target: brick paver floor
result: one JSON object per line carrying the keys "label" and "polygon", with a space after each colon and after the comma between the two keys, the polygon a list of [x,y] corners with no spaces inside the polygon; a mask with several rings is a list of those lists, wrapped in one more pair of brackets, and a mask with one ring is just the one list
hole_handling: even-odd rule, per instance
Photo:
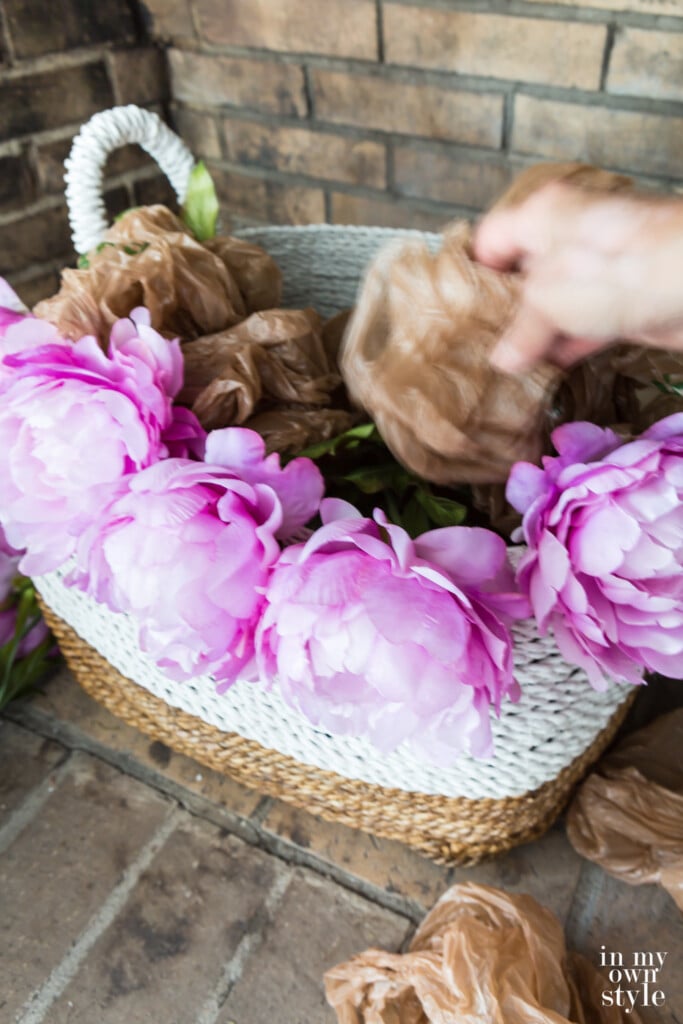
{"label": "brick paver floor", "polygon": [[[561,917],[569,945],[582,951],[598,966],[602,946],[611,951],[660,951],[668,954],[659,982],[667,997],[663,1009],[642,1011],[644,1021],[683,1024],[683,918],[670,898],[656,886],[629,888],[577,856],[566,840],[561,822],[539,841],[472,869],[442,868],[401,845],[330,824],[251,791],[146,738],[97,706],[64,670],[31,699],[10,706],[0,724],[0,1023],[8,1024],[333,1024],[334,1016],[325,1001],[321,975],[329,967],[373,945],[397,951],[406,943],[417,921],[451,883],[469,879],[533,895]],[[645,694],[635,714],[649,715]]]}

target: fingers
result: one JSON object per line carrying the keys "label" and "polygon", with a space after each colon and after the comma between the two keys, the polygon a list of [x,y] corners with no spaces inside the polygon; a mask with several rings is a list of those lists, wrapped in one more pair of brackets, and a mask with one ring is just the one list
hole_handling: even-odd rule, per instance
{"label": "fingers", "polygon": [[560,182],[551,182],[516,206],[493,211],[481,221],[475,232],[473,245],[475,258],[484,264],[498,270],[510,270],[523,267],[526,259],[540,256],[565,243],[576,232],[578,219],[583,210],[595,202],[595,196]]}
{"label": "fingers", "polygon": [[605,339],[594,339],[575,337],[560,337],[555,342],[552,348],[547,354],[547,358],[556,365],[563,368],[567,368],[582,359],[606,347]]}
{"label": "fingers", "polygon": [[494,213],[485,218],[476,229],[473,244],[475,258],[483,264],[497,270],[511,270],[517,267],[527,252],[528,247],[524,239],[524,224],[520,222],[517,208]]}
{"label": "fingers", "polygon": [[544,358],[554,347],[557,332],[551,321],[531,306],[524,304],[518,311],[512,323],[492,351],[490,358],[491,364],[503,372],[515,374],[528,370]]}

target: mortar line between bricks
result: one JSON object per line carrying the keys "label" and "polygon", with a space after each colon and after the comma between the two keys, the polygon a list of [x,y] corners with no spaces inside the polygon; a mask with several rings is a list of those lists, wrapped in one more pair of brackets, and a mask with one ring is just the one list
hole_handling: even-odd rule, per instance
{"label": "mortar line between bricks", "polygon": [[6,12],[5,12],[4,5],[0,7],[0,40],[3,45],[4,51],[8,59],[8,66],[11,67],[15,64],[15,56],[13,43],[9,29]]}
{"label": "mortar line between bricks", "polygon": [[613,23],[607,26],[607,33],[600,74],[599,91],[604,94],[607,90],[607,84],[610,67],[612,53],[615,45],[617,33],[617,25]]}
{"label": "mortar line between bricks", "polygon": [[20,806],[11,813],[8,819],[0,828],[0,856],[4,853],[23,831],[28,826],[32,823],[50,797],[61,784],[65,777],[71,771],[71,756],[69,751],[65,751],[63,758],[49,773],[45,778],[30,791]]}
{"label": "mortar line between bricks", "polygon": [[585,941],[605,879],[603,872],[594,864],[589,861],[584,861],[581,866],[577,883],[572,899],[571,907],[565,922],[565,933],[568,946],[579,951],[583,949]]}
{"label": "mortar line between bricks", "polygon": [[[204,1002],[195,1020],[195,1024],[215,1024],[223,1007],[235,985],[239,980],[250,956],[262,944],[264,931],[260,930],[245,933],[238,944],[233,955],[224,968],[219,981],[214,990]],[[281,902],[292,880],[292,874],[282,872],[276,877],[264,900],[262,907],[266,914],[266,925]]]}
{"label": "mortar line between bricks", "polygon": [[7,718],[40,735],[60,742],[73,751],[79,751],[98,759],[179,803],[191,815],[216,825],[250,845],[256,847],[290,865],[305,867],[374,903],[399,915],[416,924],[425,916],[426,908],[413,899],[392,893],[270,832],[260,824],[193,793],[159,773],[140,764],[132,756],[113,751],[100,742],[92,740],[76,726],[56,720],[46,713],[27,707],[9,707],[3,713]]}
{"label": "mortar line between bricks", "polygon": [[56,73],[66,69],[71,69],[94,63],[104,63],[105,56],[113,46],[113,42],[104,42],[75,48],[62,51],[17,59],[13,66],[0,69],[0,84],[18,79],[45,74]]}
{"label": "mortar line between bricks", "polygon": [[385,44],[384,33],[383,10],[383,5],[382,0],[375,0],[375,9],[377,40],[377,59],[380,64],[385,63]]}
{"label": "mortar line between bricks", "polygon": [[64,991],[77,972],[85,957],[96,942],[117,917],[141,876],[161,849],[182,818],[182,812],[177,808],[173,808],[162,824],[124,872],[120,881],[112,890],[99,909],[93,916],[67,954],[51,973],[46,981],[25,1003],[23,1012],[17,1020],[17,1024],[43,1024],[54,1002]]}

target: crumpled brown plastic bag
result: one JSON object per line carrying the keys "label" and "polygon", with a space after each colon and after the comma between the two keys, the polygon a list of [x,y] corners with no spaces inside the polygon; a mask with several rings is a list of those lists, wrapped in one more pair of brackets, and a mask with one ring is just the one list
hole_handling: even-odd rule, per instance
{"label": "crumpled brown plastic bag", "polygon": [[604,759],[580,787],[567,815],[567,836],[579,854],[597,863],[605,870],[628,884],[659,883],[667,890],[683,912],[683,708],[662,716],[645,728],[627,737]]}
{"label": "crumpled brown plastic bag", "polygon": [[64,337],[76,339],[86,334],[95,335],[103,346],[107,344],[111,327],[116,320],[127,315],[137,306],[145,305],[150,311],[152,326],[166,336],[188,340],[229,327],[243,319],[252,311],[279,303],[281,288],[281,273],[270,256],[257,246],[233,238],[218,238],[205,245],[197,241],[179,219],[163,205],[131,209],[109,229],[102,243],[88,255],[89,267],[63,270],[61,288],[56,295],[39,303],[33,312],[55,324]]}
{"label": "crumpled brown plastic bag", "polygon": [[327,1000],[335,1010],[339,1024],[484,1024],[622,1024],[641,1020],[635,1011],[626,1016],[620,1008],[601,1006],[600,993],[610,986],[588,960],[566,950],[562,928],[556,916],[528,895],[515,895],[471,882],[452,886],[435,905],[416,932],[407,954],[392,954],[373,948],[328,971],[324,977]]}
{"label": "crumpled brown plastic bag", "polygon": [[350,411],[339,407],[341,378],[334,361],[336,324],[327,331],[327,347],[324,340],[326,325],[314,310],[271,309],[254,314],[230,329],[203,337],[182,345],[185,367],[185,382],[178,401],[190,406],[206,430],[239,424],[248,426],[262,434],[269,450],[294,453],[312,443],[327,439],[347,429],[355,419]]}
{"label": "crumpled brown plastic bag", "polygon": [[443,484],[460,482],[485,483],[506,480],[510,466],[518,459],[535,461],[540,457],[544,415],[561,374],[555,367],[543,366],[517,378],[499,372],[489,364],[489,355],[517,304],[519,285],[512,275],[503,275],[475,263],[471,257],[469,225],[460,222],[446,231],[440,251],[432,255],[422,241],[401,242],[381,252],[368,271],[344,340],[341,359],[342,373],[351,397],[371,414],[383,438],[399,460],[423,478]]}
{"label": "crumpled brown plastic bag", "polygon": [[[442,484],[498,485],[506,481],[511,465],[518,460],[536,461],[550,450],[549,438],[554,427],[568,420],[587,419],[600,425],[619,425],[638,433],[676,403],[676,397],[657,392],[651,382],[669,373],[683,380],[683,357],[627,345],[608,349],[566,372],[545,364],[522,376],[503,375],[489,365],[489,355],[513,315],[519,301],[519,280],[514,275],[498,273],[473,261],[469,226],[458,222],[446,230],[441,251],[432,255],[421,242],[402,242],[380,253],[368,270],[342,351],[342,372],[352,398],[369,412],[395,456],[420,477]],[[495,206],[513,206],[550,180],[562,179],[592,190],[612,191],[630,188],[630,179],[581,164],[543,165],[525,170]],[[476,498],[480,507],[502,506],[501,498],[481,488]]]}

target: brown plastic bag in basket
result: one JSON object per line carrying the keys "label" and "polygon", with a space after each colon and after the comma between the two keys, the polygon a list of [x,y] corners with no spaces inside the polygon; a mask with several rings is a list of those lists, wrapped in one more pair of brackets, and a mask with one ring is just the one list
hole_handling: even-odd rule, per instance
{"label": "brown plastic bag in basket", "polygon": [[587,960],[566,950],[562,928],[557,918],[528,895],[514,895],[483,885],[468,883],[453,886],[443,895],[419,927],[406,954],[393,954],[372,948],[325,973],[325,992],[340,1024],[489,1024],[615,1024],[640,1021],[636,1012],[625,1016],[619,1007],[602,1007],[600,997],[606,982]]}
{"label": "brown plastic bag in basket", "polygon": [[[368,272],[342,350],[342,372],[352,397],[370,413],[393,453],[418,475],[442,484],[469,483],[477,485],[505,482],[512,464],[519,460],[537,461],[548,450],[550,433],[556,425],[570,419],[588,419],[601,425],[625,424],[640,429],[649,424],[637,420],[643,403],[635,393],[667,372],[683,372],[683,359],[664,354],[643,356],[641,348],[621,346],[598,355],[567,373],[547,364],[519,377],[500,373],[489,365],[489,355],[512,316],[519,300],[519,281],[514,275],[495,272],[473,261],[469,226],[459,222],[445,231],[442,249],[433,255],[422,242],[404,242],[380,253]],[[496,206],[513,206],[549,180],[563,179],[585,188],[608,192],[630,188],[630,179],[581,164],[563,164],[532,167],[518,178]],[[489,505],[491,497],[485,491],[478,496],[481,506]]]}
{"label": "brown plastic bag in basket", "polygon": [[582,784],[568,812],[566,833],[577,852],[628,884],[660,883],[683,911],[683,720],[683,708],[657,718],[653,723],[625,738],[617,748],[599,763],[598,767]]}
{"label": "brown plastic bag in basket", "polygon": [[206,430],[237,424],[246,425],[262,433],[270,450],[293,452],[343,431],[351,425],[354,416],[346,409],[334,408],[335,393],[340,388],[341,379],[331,355],[333,350],[326,347],[323,338],[325,324],[313,309],[299,310],[272,309],[254,314],[230,329],[184,344],[185,383],[179,401],[190,406]]}
{"label": "brown plastic bag in basket", "polygon": [[257,246],[233,238],[218,238],[205,245],[196,240],[181,221],[166,207],[157,205],[130,210],[110,228],[101,244],[88,255],[89,267],[63,270],[60,292],[36,305],[35,314],[55,324],[64,337],[75,339],[87,334],[93,334],[106,346],[111,327],[116,320],[127,315],[137,306],[145,305],[150,312],[152,326],[166,336],[187,340],[231,326],[255,310],[279,304],[282,276],[271,257]]}

